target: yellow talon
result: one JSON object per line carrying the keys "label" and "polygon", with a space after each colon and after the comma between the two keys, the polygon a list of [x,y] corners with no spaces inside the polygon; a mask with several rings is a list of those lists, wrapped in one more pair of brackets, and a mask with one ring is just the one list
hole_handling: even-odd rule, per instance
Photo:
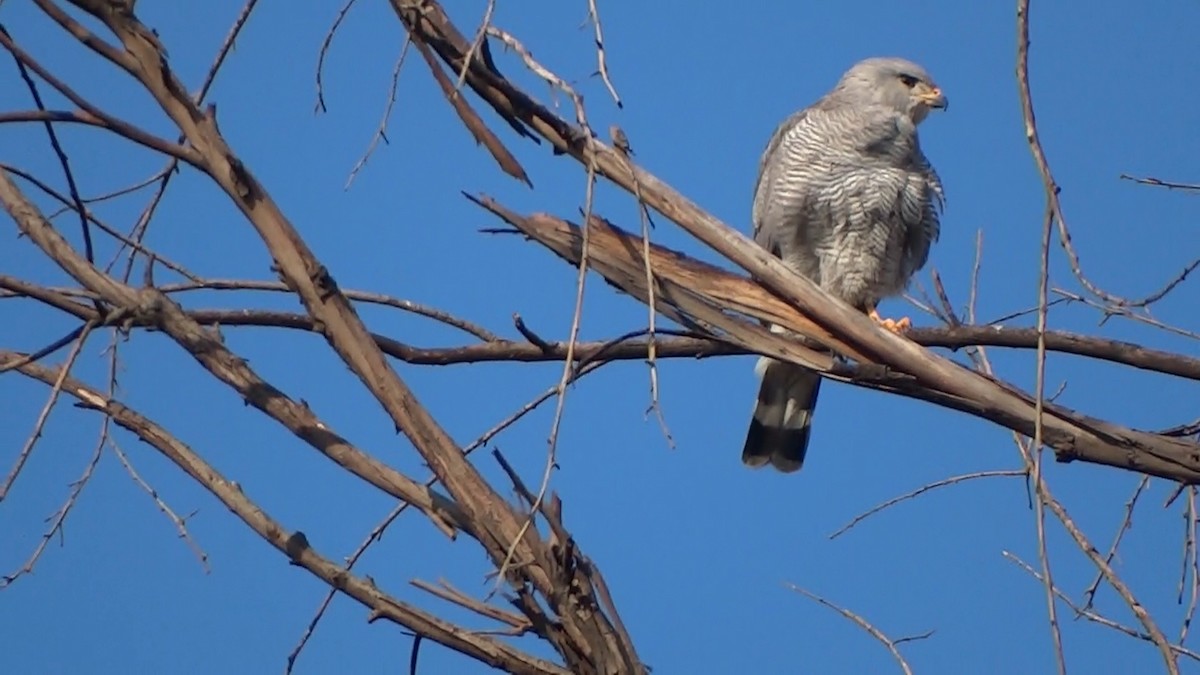
{"label": "yellow talon", "polygon": [[896,334],[902,334],[911,328],[912,323],[910,317],[903,317],[897,320],[886,318],[882,318],[878,313],[876,309],[872,307],[868,312],[868,316],[882,327],[887,330]]}

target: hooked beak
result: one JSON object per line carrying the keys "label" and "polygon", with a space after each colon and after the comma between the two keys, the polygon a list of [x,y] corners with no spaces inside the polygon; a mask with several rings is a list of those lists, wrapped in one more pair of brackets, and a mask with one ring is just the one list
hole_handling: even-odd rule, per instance
{"label": "hooked beak", "polygon": [[940,109],[944,110],[948,109],[948,98],[944,95],[939,87],[929,87],[925,85],[921,85],[921,90],[917,92],[917,98],[928,107],[932,109]]}

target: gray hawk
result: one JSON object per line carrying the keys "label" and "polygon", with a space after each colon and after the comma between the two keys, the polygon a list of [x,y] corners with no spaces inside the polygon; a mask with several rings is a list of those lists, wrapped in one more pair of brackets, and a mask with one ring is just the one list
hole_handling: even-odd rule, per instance
{"label": "gray hawk", "polygon": [[[901,333],[911,325],[909,319],[882,319],[875,309],[881,299],[902,293],[912,275],[926,263],[931,245],[938,238],[944,194],[939,178],[919,147],[917,128],[931,109],[945,109],[949,102],[924,68],[901,58],[869,58],[852,66],[829,93],[812,105],[791,115],[775,130],[760,161],[752,212],[754,239],[792,269],[816,283],[826,291],[862,311],[889,330]],[[770,464],[782,472],[798,471],[804,462],[821,379],[815,371],[764,357],[755,365],[762,382],[742,453],[742,463],[755,468]]]}

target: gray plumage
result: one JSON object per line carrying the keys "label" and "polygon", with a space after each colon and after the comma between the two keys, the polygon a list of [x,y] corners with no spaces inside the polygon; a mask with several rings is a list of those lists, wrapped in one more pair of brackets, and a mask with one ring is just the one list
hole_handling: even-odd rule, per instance
{"label": "gray plumage", "polygon": [[[893,330],[903,330],[909,322],[880,319],[875,308],[881,299],[901,293],[912,275],[926,264],[931,244],[938,238],[943,192],[939,178],[919,147],[917,128],[931,108],[946,108],[947,101],[923,67],[899,58],[871,58],[854,65],[828,94],[812,105],[791,115],[775,130],[760,161],[752,211],[754,239],[792,269]],[[769,463],[784,473],[799,470],[805,457],[821,377],[814,371],[763,357],[755,368],[763,379],[743,451],[742,462],[755,468]]]}

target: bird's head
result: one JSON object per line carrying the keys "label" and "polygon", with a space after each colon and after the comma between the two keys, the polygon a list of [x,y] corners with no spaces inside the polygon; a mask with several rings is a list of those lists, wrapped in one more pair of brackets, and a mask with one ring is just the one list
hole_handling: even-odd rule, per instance
{"label": "bird's head", "polygon": [[905,59],[890,57],[878,57],[860,61],[843,75],[836,89],[856,99],[890,107],[907,116],[917,125],[924,120],[931,109],[946,109],[949,101],[927,72],[920,66]]}

